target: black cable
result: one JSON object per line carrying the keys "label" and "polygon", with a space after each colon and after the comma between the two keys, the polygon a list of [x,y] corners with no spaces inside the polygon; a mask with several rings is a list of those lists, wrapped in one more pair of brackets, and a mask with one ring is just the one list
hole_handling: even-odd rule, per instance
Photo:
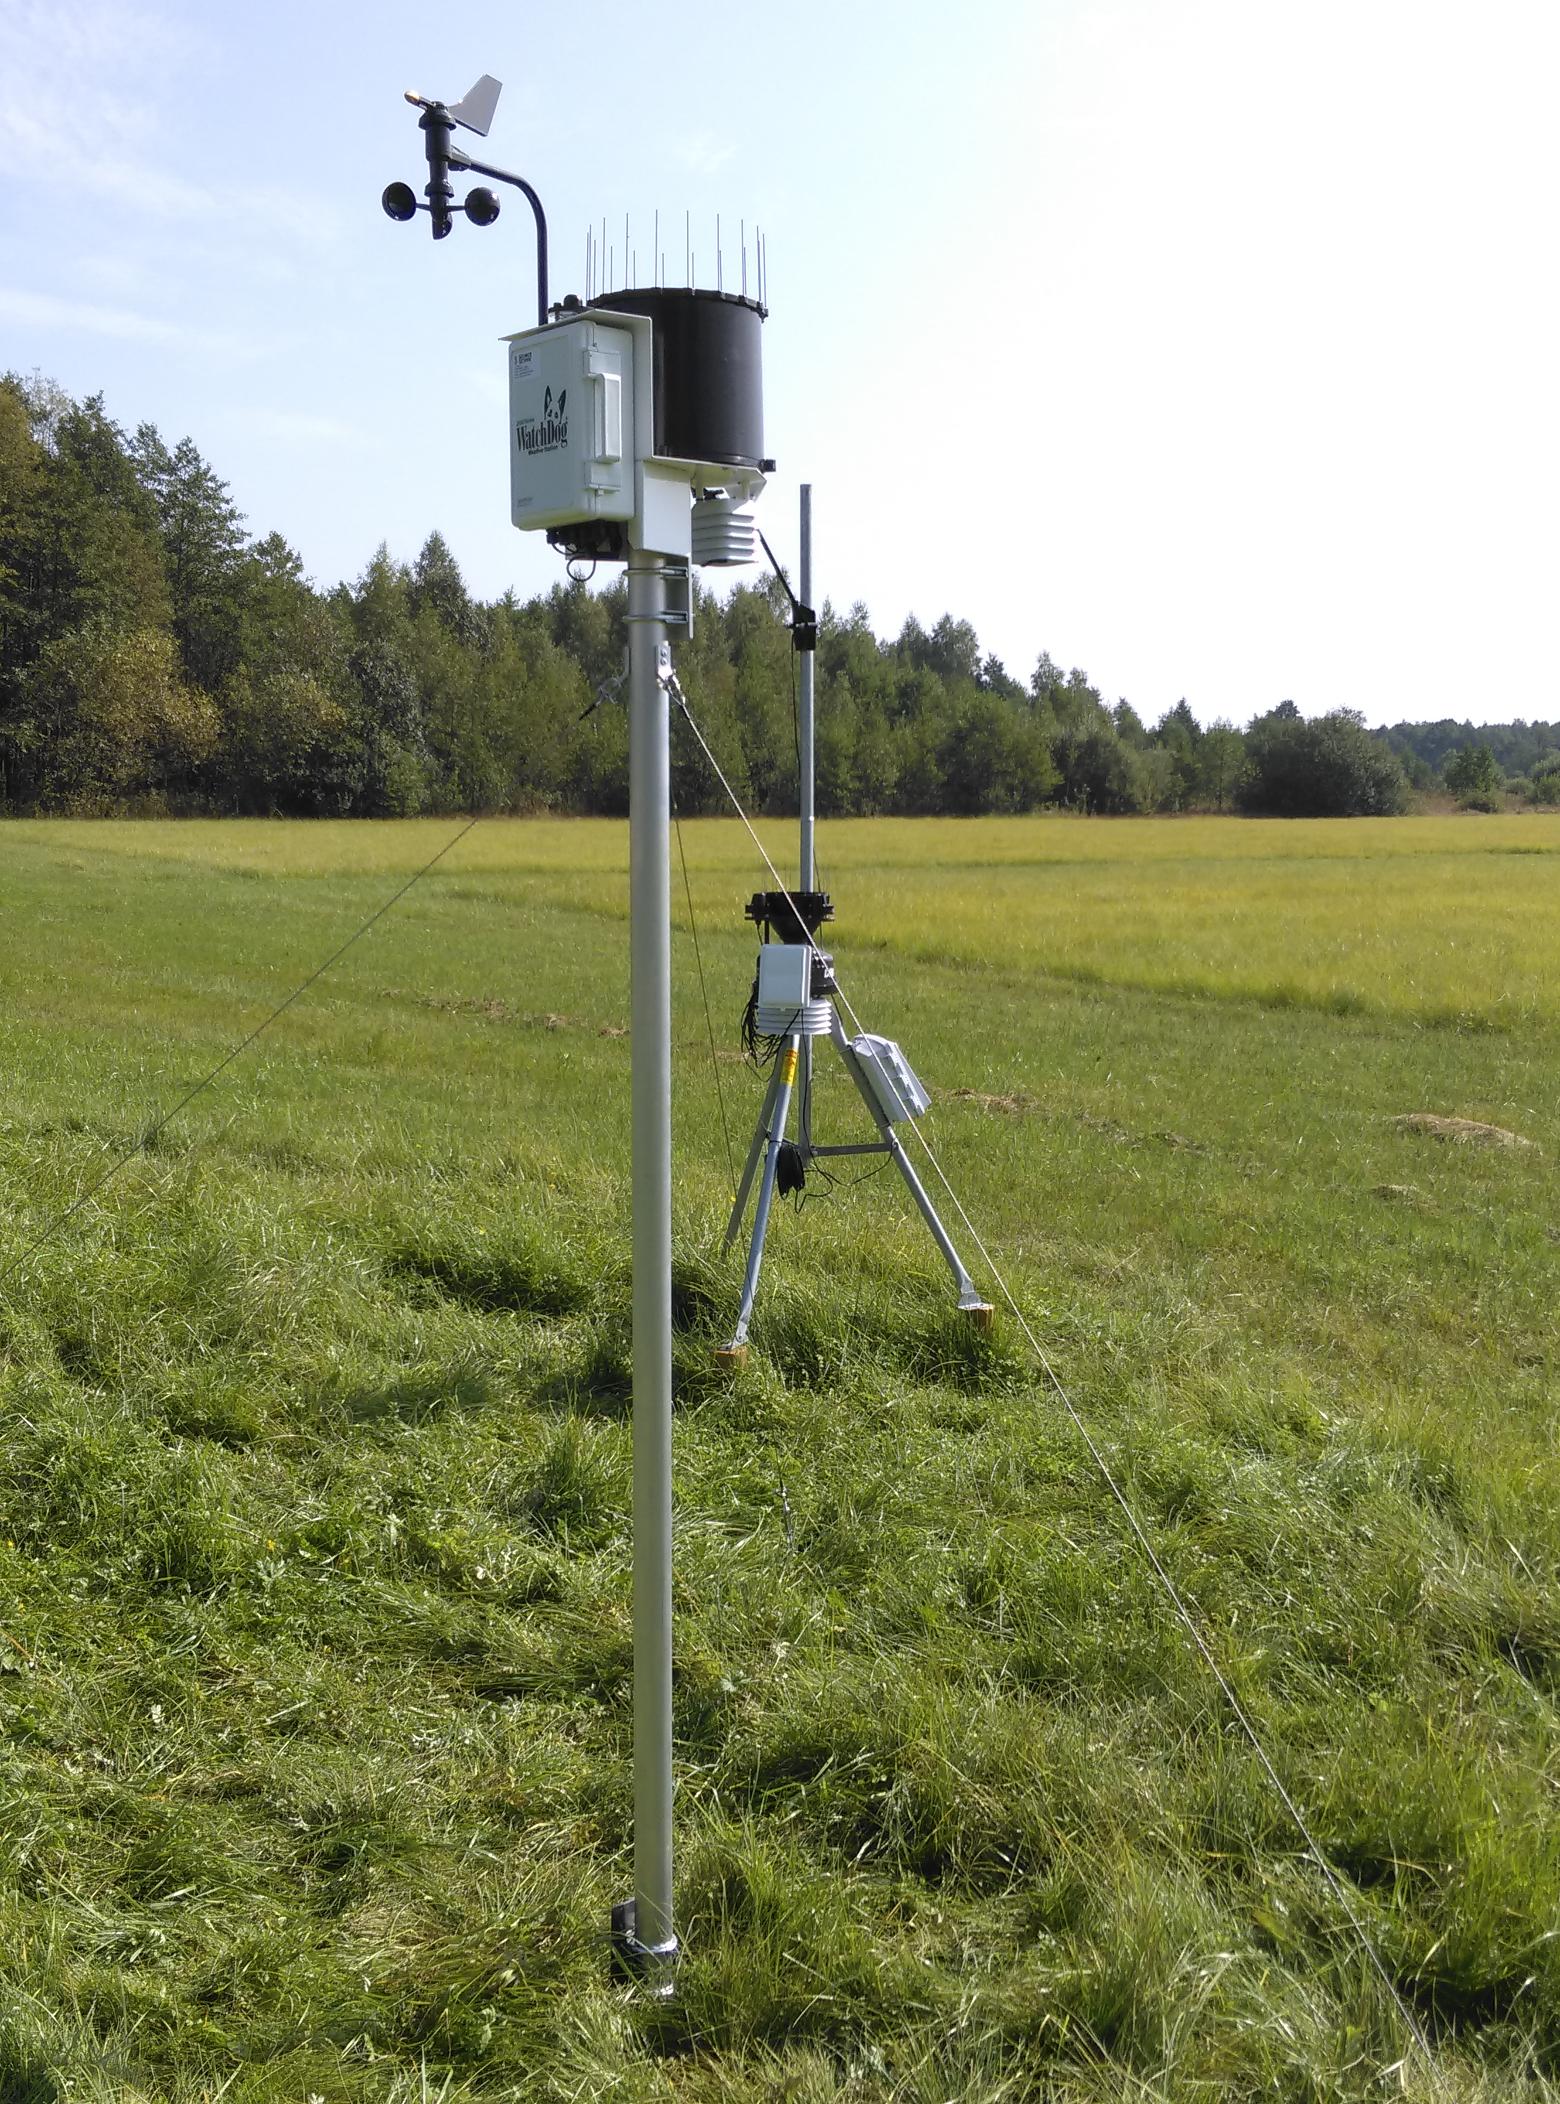
{"label": "black cable", "polygon": [[819,1156],[814,1155],[809,1162],[809,1173],[823,1187],[798,1193],[796,1209],[799,1213],[807,1203],[817,1203],[833,1198],[866,1182],[881,1174],[891,1163],[892,1157],[886,1154],[877,1165],[853,1177],[843,1178],[836,1175],[826,1167]]}
{"label": "black cable", "polygon": [[775,1033],[761,1031],[757,1025],[758,1001],[758,981],[756,975],[740,1025],[740,1039],[744,1054],[750,1064],[761,1070],[771,1067],[779,1055],[789,1044],[801,1017],[800,1010],[794,1012],[786,1029]]}
{"label": "black cable", "polygon": [[756,1020],[758,999],[758,979],[756,971],[739,1025],[739,1039],[744,1054],[755,1067],[761,1063]]}
{"label": "black cable", "polygon": [[710,1052],[728,1168],[728,1176],[734,1193],[736,1188],[734,1161],[716,1047],[715,1035],[697,930],[696,917],[678,809],[674,798],[672,804],[672,815],[687,900],[696,965],[706,1020]]}
{"label": "black cable", "polygon": [[28,1258],[53,1236],[129,1162],[146,1149],[168,1125],[342,957],[369,930],[480,821],[474,816],[425,864],[412,875],[326,959],[164,1114],[146,1127],[136,1141],[110,1164],[106,1171],[53,1220],[0,1273],[0,1286],[7,1284]]}

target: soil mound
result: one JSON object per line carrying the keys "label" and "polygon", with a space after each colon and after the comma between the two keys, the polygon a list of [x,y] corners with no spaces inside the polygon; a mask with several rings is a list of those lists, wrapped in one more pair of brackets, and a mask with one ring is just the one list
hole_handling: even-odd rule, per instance
{"label": "soil mound", "polygon": [[1450,1117],[1424,1112],[1397,1115],[1392,1121],[1396,1129],[1426,1134],[1437,1139],[1457,1144],[1519,1148],[1530,1148],[1534,1143],[1511,1130],[1491,1124],[1457,1117]]}

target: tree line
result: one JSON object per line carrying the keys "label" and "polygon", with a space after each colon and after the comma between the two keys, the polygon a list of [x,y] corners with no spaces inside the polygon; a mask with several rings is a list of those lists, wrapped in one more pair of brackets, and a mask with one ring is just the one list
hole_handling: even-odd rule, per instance
{"label": "tree line", "polygon": [[1466,720],[1443,719],[1420,724],[1397,723],[1380,734],[1400,759],[1411,786],[1417,790],[1445,789],[1467,804],[1487,805],[1502,797],[1524,797],[1539,804],[1560,805],[1560,722],[1525,721],[1477,726]]}
{"label": "tree line", "polygon": [[[410,566],[379,549],[356,582],[318,591],[281,535],[250,536],[225,484],[187,437],[171,448],[149,423],[126,435],[96,396],[77,402],[47,381],[0,378],[0,811],[405,815],[461,809],[619,814],[627,809],[627,734],[621,698],[626,606],[622,578],[598,591],[565,581],[533,599],[474,600],[443,537],[434,531]],[[1197,809],[1350,815],[1404,809],[1416,756],[1406,725],[1383,737],[1346,710],[1307,720],[1287,701],[1246,724],[1201,726],[1183,699],[1152,725],[1043,652],[1026,681],[1013,677],[952,614],[880,640],[861,605],[821,613],[817,654],[817,800],[823,815],[1020,812],[1052,804],[1099,814]],[[679,650],[680,677],[739,796],[755,812],[793,811],[798,791],[795,674],[784,590],[772,579],[718,597],[696,586],[694,634]],[[724,809],[723,791],[689,740],[675,752],[675,796],[686,815]]]}

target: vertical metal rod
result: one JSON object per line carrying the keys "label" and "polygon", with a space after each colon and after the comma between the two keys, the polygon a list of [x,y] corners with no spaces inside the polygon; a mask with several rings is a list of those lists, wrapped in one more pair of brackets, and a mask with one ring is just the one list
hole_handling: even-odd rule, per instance
{"label": "vertical metal rod", "polygon": [[670,667],[669,633],[665,620],[665,564],[661,555],[633,551],[627,569],[630,670],[630,875],[632,1202],[633,1697],[635,1937],[644,1951],[668,1958],[675,1952],[672,1899],[672,1626],[671,1015],[669,697],[660,670]]}
{"label": "vertical metal rod", "polygon": [[[814,652],[805,650],[798,652],[799,732],[800,889],[807,892],[815,888],[814,824],[815,814],[815,744],[814,740],[815,680]],[[799,595],[802,605],[812,608],[812,485],[803,483],[800,492],[800,538]],[[811,1146],[812,1083],[814,1068],[812,1038],[807,1038],[802,1045],[803,1070],[799,1114],[799,1140],[805,1155]]]}
{"label": "vertical metal rod", "polygon": [[[799,656],[800,887],[803,891],[814,889],[815,752],[814,745],[815,671],[813,651],[801,650]],[[812,549],[812,485],[803,483],[800,490],[800,552],[798,594],[803,607],[813,608]]]}

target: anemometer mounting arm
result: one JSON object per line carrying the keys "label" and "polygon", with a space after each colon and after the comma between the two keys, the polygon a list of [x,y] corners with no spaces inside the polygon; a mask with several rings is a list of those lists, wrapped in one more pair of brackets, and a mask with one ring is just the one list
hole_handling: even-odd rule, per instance
{"label": "anemometer mounting arm", "polygon": [[[520,175],[475,160],[458,148],[452,147],[449,154],[450,165],[509,184],[521,191],[531,205],[536,231],[538,324],[545,327],[548,317],[548,237],[544,209],[536,190]],[[469,194],[465,208],[478,224],[489,223],[498,215],[498,200],[488,192],[479,189]],[[485,198],[491,202],[491,218],[485,220],[472,213],[473,200]]]}
{"label": "anemometer mounting arm", "polygon": [[816,611],[799,600],[763,533],[759,530],[758,537],[766,555],[792,607],[793,617],[790,625],[794,650],[800,652],[816,652],[818,623]]}
{"label": "anemometer mounting arm", "polygon": [[[468,94],[452,106],[408,92],[405,99],[423,112],[418,125],[424,136],[429,178],[421,204],[408,183],[392,182],[382,194],[382,207],[390,218],[405,223],[421,209],[429,212],[434,240],[444,239],[454,225],[454,191],[449,179],[451,169],[484,175],[519,188],[533,208],[537,243],[538,326],[545,326],[548,319],[548,246],[545,213],[536,191],[525,179],[509,171],[477,161],[453,143],[453,130],[460,125],[484,137],[491,124],[501,84],[485,74]],[[461,208],[474,225],[490,226],[499,215],[499,201],[490,190],[478,187],[468,193]]]}

